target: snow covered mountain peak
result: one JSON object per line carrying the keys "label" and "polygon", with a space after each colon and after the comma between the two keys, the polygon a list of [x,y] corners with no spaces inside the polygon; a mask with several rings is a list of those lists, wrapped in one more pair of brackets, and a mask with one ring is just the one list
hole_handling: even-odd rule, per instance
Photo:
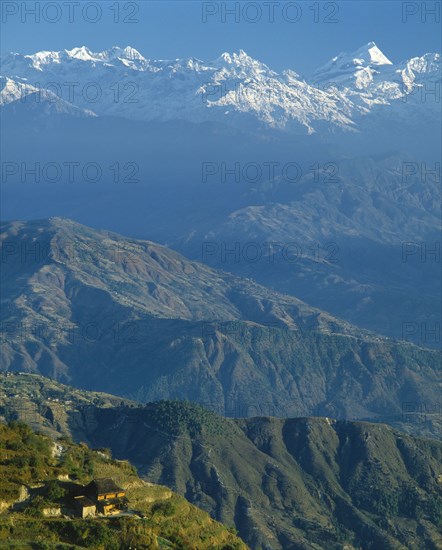
{"label": "snow covered mountain peak", "polygon": [[342,52],[338,55],[334,57],[327,63],[318,69],[313,73],[313,77],[317,82],[330,81],[341,82],[341,81],[355,78],[364,81],[371,80],[372,75],[385,67],[394,65],[383,53],[374,42],[369,42],[361,47],[357,50],[351,53]]}
{"label": "snow covered mountain peak", "polygon": [[237,64],[247,62],[251,60],[254,61],[244,50],[240,49],[238,53],[232,52],[234,53],[225,52],[220,55],[216,61],[222,63],[233,64]]}
{"label": "snow covered mountain peak", "polygon": [[441,57],[439,53],[427,53],[422,56],[412,58],[403,63],[402,66],[406,66],[410,70],[416,73],[425,74],[440,73],[440,65]]}
{"label": "snow covered mountain peak", "polygon": [[130,46],[126,46],[123,51],[125,55],[128,59],[132,59],[145,60],[145,58],[141,55],[139,51],[138,51],[134,48]]}
{"label": "snow covered mountain peak", "polygon": [[31,68],[42,71],[55,64],[62,64],[67,61],[90,63],[94,65],[109,63],[117,63],[136,70],[144,69],[148,65],[148,61],[135,49],[129,46],[123,48],[116,46],[101,52],[92,52],[86,45],[69,50],[55,51],[43,51],[37,52],[31,55],[10,54],[9,58],[14,58],[17,63],[27,62]]}
{"label": "snow covered mountain peak", "polygon": [[[74,48],[71,50],[65,50],[68,57],[85,61],[95,60],[94,54],[85,46],[81,46],[81,47]],[[56,53],[60,53],[58,52],[53,52]]]}
{"label": "snow covered mountain peak", "polygon": [[364,64],[377,65],[391,65],[393,64],[383,53],[377,46],[374,42],[370,42],[358,49],[354,54],[354,60],[361,60]]}
{"label": "snow covered mountain peak", "polygon": [[[130,60],[147,61],[137,50],[130,46],[123,48],[118,46],[114,46],[107,50],[100,52],[93,52],[85,46],[74,48],[71,50],[64,50],[69,57],[84,61],[109,61],[113,59],[126,59]],[[57,54],[61,52],[53,52]]]}
{"label": "snow covered mountain peak", "polygon": [[49,65],[55,63],[61,63],[61,52],[47,51],[41,51],[34,54],[23,56],[19,54],[14,53],[9,56],[19,61],[22,58],[29,60],[32,67],[38,70],[43,70],[44,65]]}
{"label": "snow covered mountain peak", "polygon": [[124,49],[118,46],[114,46],[109,49],[96,54],[94,54],[97,58],[103,61],[111,61],[116,59],[123,60],[135,61],[144,62],[148,61],[143,57],[141,53],[131,46],[126,46]]}
{"label": "snow covered mountain peak", "polygon": [[268,66],[248,55],[244,50],[240,49],[238,53],[232,52],[234,53],[225,52],[212,63],[214,67],[220,68],[224,67],[228,70],[235,69],[242,69],[246,71],[251,71],[257,73],[257,74],[266,72],[268,73],[277,74],[272,72]]}
{"label": "snow covered mountain peak", "polygon": [[20,107],[25,108],[24,114],[27,120],[32,113],[37,116],[48,117],[48,116],[61,114],[76,117],[88,118],[97,116],[92,110],[79,108],[71,103],[63,100],[51,91],[37,88],[25,82],[16,81],[7,77],[0,76],[0,108],[11,107],[11,114],[20,113]]}
{"label": "snow covered mountain peak", "polygon": [[[277,128],[296,133],[359,132],[376,124],[382,126],[384,120],[389,117],[399,125],[418,120],[423,124],[440,119],[440,104],[422,100],[422,95],[440,85],[440,53],[429,53],[393,64],[373,42],[369,42],[352,53],[341,53],[315,72],[312,77],[304,79],[292,69],[277,73],[260,61],[251,57],[242,49],[236,52],[225,52],[213,61],[204,61],[193,57],[161,60],[147,59],[132,46],[120,47],[116,46],[100,52],[93,52],[85,46],[57,52],[43,51],[28,55],[13,53],[2,58],[2,71],[4,76],[31,86],[54,89],[53,82],[64,83],[73,79],[79,83],[73,102],[79,109],[92,110],[99,116],[110,116],[141,120],[171,120],[184,119],[193,122],[217,121],[242,127],[245,120],[249,126]],[[81,90],[96,80],[103,90],[99,101],[92,104]],[[13,102],[15,97],[10,83],[4,93],[4,101]],[[57,93],[65,101],[73,101],[61,84]],[[115,101],[115,85],[118,81],[118,85],[119,101]],[[20,93],[26,93],[19,85]]]}

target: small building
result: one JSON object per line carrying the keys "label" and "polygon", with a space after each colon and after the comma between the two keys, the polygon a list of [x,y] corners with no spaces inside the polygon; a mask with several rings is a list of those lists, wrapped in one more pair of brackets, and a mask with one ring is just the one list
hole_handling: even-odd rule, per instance
{"label": "small building", "polygon": [[44,517],[58,517],[62,515],[62,513],[61,506],[55,505],[54,506],[48,507],[42,509],[41,512]]}
{"label": "small building", "polygon": [[124,499],[118,498],[116,499],[112,499],[100,500],[98,503],[98,511],[104,515],[108,515],[114,512],[118,512],[124,505]]}
{"label": "small building", "polygon": [[74,499],[75,507],[78,514],[83,519],[91,516],[95,516],[96,512],[96,505],[93,501],[88,498],[84,496],[75,496]]}
{"label": "small building", "polygon": [[109,500],[120,499],[125,497],[125,491],[121,488],[110,478],[103,478],[94,480],[86,486],[85,491],[88,496],[94,500],[99,501]]}

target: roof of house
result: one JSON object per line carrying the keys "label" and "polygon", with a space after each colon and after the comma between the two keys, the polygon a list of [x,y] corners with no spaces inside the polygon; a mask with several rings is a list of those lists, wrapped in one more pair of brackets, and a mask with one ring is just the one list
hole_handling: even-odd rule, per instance
{"label": "roof of house", "polygon": [[83,508],[88,507],[96,506],[95,503],[88,498],[84,496],[79,496],[74,498],[75,502],[82,506]]}
{"label": "roof of house", "polygon": [[121,487],[117,486],[113,479],[109,478],[103,478],[101,479],[97,479],[93,481],[88,485],[94,487],[97,491],[99,495],[111,493],[119,493],[125,491]]}

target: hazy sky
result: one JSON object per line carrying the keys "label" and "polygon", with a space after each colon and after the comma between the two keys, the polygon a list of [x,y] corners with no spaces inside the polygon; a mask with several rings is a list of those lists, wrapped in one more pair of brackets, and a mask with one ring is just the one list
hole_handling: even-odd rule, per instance
{"label": "hazy sky", "polygon": [[[115,45],[123,46],[130,45],[139,50],[145,57],[169,59],[192,56],[208,60],[216,58],[224,51],[236,51],[240,48],[277,70],[291,67],[302,74],[320,65],[341,51],[352,51],[373,40],[393,62],[427,52],[441,50],[440,2],[366,1],[321,2],[309,1],[288,2],[270,1],[253,2],[149,1],[110,1],[64,0],[21,2],[2,0],[2,54],[12,51],[31,53],[40,50],[60,50],[85,45],[94,51],[100,51]],[[24,12],[23,4],[27,5],[28,13]]]}

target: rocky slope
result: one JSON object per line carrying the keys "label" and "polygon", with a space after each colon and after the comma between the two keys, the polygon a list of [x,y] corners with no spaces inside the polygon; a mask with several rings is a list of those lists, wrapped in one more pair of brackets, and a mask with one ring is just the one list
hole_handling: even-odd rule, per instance
{"label": "rocky slope", "polygon": [[55,219],[41,222],[4,224],[2,233],[3,281],[1,370],[35,372],[85,389],[103,391],[141,400],[180,398],[204,403],[220,412],[235,410],[238,417],[256,414],[255,407],[264,414],[284,416],[320,414],[348,418],[399,420],[406,404],[434,406],[439,402],[439,353],[404,342],[390,340],[358,329],[294,298],[271,291],[247,279],[240,279],[188,260],[176,253],[147,241],[133,241],[111,233],[95,231],[70,221]]}

